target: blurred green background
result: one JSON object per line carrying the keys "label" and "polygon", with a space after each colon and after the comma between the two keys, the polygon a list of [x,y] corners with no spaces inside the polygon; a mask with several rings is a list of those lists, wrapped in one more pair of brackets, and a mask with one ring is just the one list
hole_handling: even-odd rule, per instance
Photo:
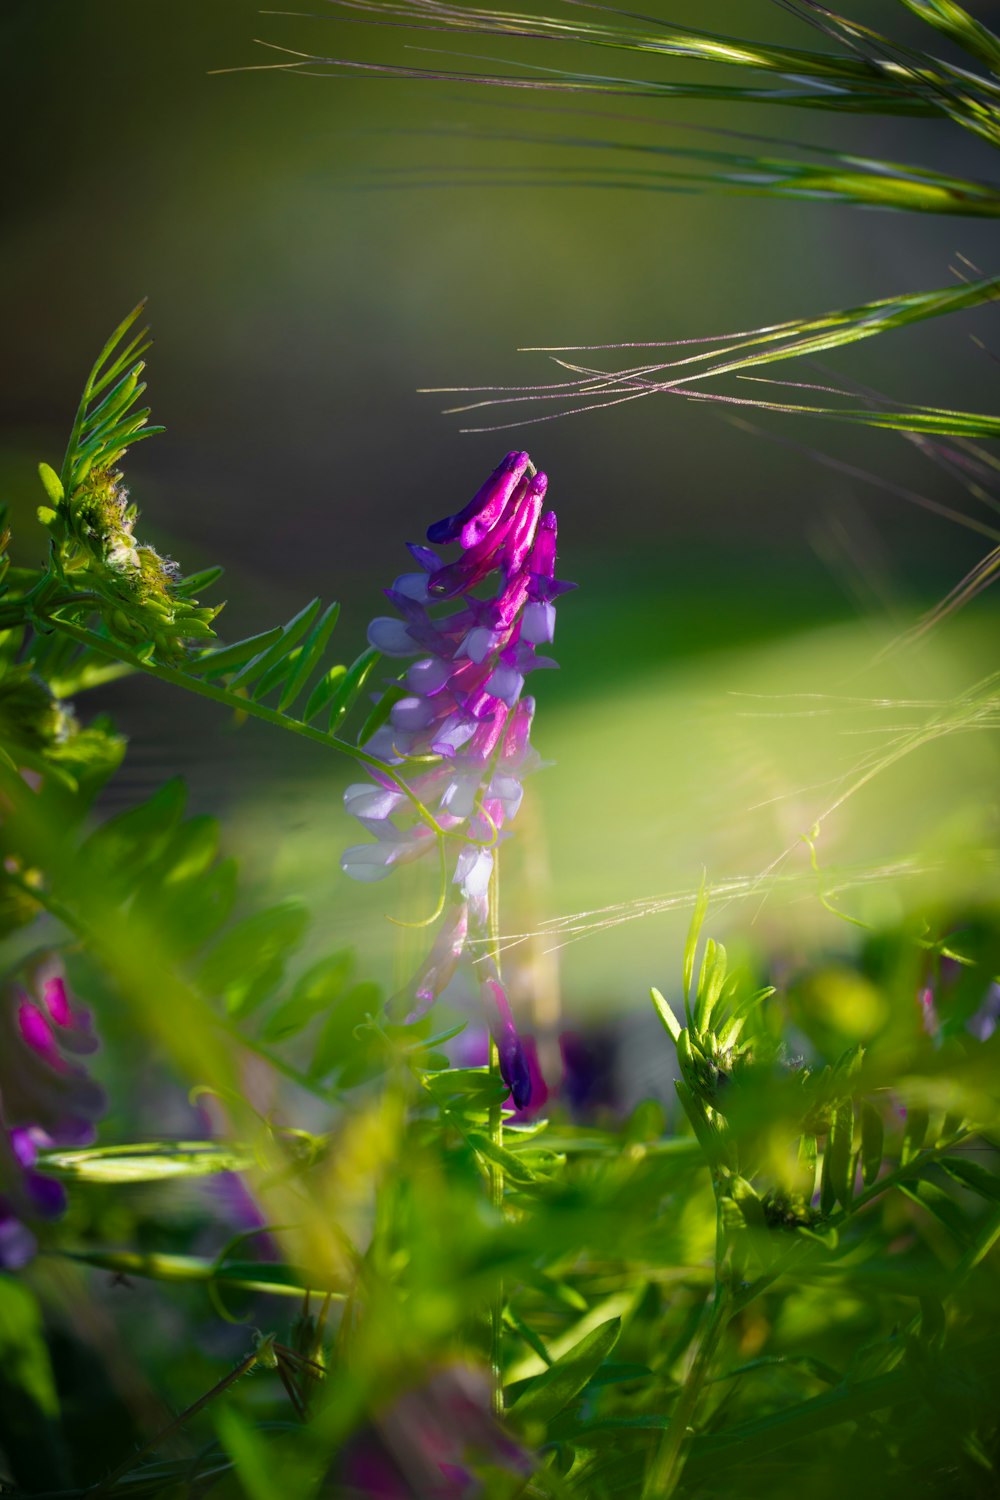
{"label": "blurred green background", "polygon": [[[519,345],[686,338],[744,328],[952,282],[959,255],[992,272],[990,224],[871,213],[832,204],[610,190],[495,188],[487,169],[586,161],[550,146],[477,139],[480,132],[623,134],[634,140],[691,141],[691,124],[751,129],[989,177],[988,148],[944,123],[852,120],[645,101],[556,100],[454,84],[248,71],[274,60],[253,38],[324,55],[436,66],[409,41],[522,65],[536,56],[524,42],[448,40],[378,29],[318,2],[309,14],[261,13],[245,0],[7,0],[0,23],[8,145],[0,267],[4,314],[0,491],[14,506],[21,557],[38,548],[36,462],[58,459],[84,372],[108,331],[144,295],[157,338],[149,375],[154,414],[169,433],[131,454],[127,473],[148,534],[188,569],[223,560],[229,637],[284,618],[313,593],[342,598],[341,650],[353,657],[411,538],[464,501],[507,448],[524,444],[548,474],[561,525],[561,573],[583,586],[562,604],[556,648],[563,670],[538,681],[537,744],[558,766],[537,776],[505,894],[508,931],[536,931],[544,920],[624,903],[614,922],[560,952],[566,1011],[644,1004],[645,986],[670,977],[700,874],[737,883],[713,930],[749,925],[778,953],[850,943],[851,930],[825,911],[802,837],[826,811],[816,850],[827,881],[846,866],[867,878],[836,900],[854,915],[892,921],[918,901],[974,902],[995,887],[997,753],[989,702],[962,730],[915,750],[833,805],[942,704],[993,670],[994,611],[987,597],[916,648],[872,667],[878,651],[938,599],[988,550],[985,538],[817,460],[811,449],[972,515],[974,502],[904,437],[764,416],[751,434],[709,404],[659,398],[504,433],[466,435],[424,386],[548,381],[554,369]],[[345,771],[323,754],[149,684],[125,682],[101,694],[133,742],[114,800],[130,801],[178,770],[191,779],[196,807],[230,815],[227,836],[260,888],[305,894],[316,910],[318,943],[358,942],[368,968],[388,983],[408,962],[383,914],[418,915],[434,903],[420,879],[360,890],[339,874],[339,851],[357,838],[339,806]],[[994,405],[996,312],[991,308],[846,350],[834,370],[902,400],[989,409]],[[675,2],[657,12],[677,23],[816,45],[779,7],[762,0]],[[557,981],[548,939],[535,938],[527,953],[551,1003]],[[851,12],[908,35],[898,4],[865,2]],[[596,55],[568,47],[543,60],[593,70]],[[669,909],[619,923],[659,893]],[[648,76],[696,76],[647,57]],[[631,59],[607,53],[601,65],[627,74]],[[416,174],[403,188],[384,180],[402,166]]]}

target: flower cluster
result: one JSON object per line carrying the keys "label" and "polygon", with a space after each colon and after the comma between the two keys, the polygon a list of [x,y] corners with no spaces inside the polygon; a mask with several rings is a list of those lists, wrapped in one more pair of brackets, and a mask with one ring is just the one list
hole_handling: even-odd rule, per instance
{"label": "flower cluster", "polygon": [[[366,749],[386,768],[400,768],[394,777],[372,769],[373,784],[354,784],[344,793],[347,808],[376,840],[345,851],[341,868],[356,880],[371,881],[445,843],[458,850],[450,872],[453,896],[430,954],[403,999],[411,1019],[422,1014],[451,980],[470,942],[486,935],[495,849],[522,802],[522,777],[539,763],[529,741],[535,701],[521,692],[531,671],[557,665],[535,649],[553,640],[556,598],[572,585],[555,580],[556,514],[544,508],[547,480],[522,452],[511,452],[462,511],[430,526],[426,540],[437,545],[459,544],[459,556],[447,563],[427,545],[408,546],[420,570],[403,573],[385,593],[400,615],[375,618],[368,631],[370,644],[389,658],[414,658],[397,686],[387,720]],[[484,1009],[500,1054],[502,1073],[519,1107],[531,1096],[530,1074],[502,984],[487,958],[481,985]]]}
{"label": "flower cluster", "polygon": [[98,1045],[88,1011],[71,1003],[61,971],[51,960],[33,967],[24,984],[8,983],[0,994],[0,1263],[0,1269],[16,1269],[30,1259],[37,1245],[30,1223],[58,1216],[66,1200],[61,1184],[35,1169],[40,1151],[52,1147],[85,1145],[94,1139],[94,1123],[105,1110],[105,1094],[75,1057],[94,1051]]}

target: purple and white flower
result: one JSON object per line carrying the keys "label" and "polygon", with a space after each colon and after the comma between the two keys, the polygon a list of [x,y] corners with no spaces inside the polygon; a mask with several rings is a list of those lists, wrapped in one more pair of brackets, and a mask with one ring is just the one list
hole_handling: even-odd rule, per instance
{"label": "purple and white flower", "polygon": [[[535,650],[553,641],[556,598],[573,585],[555,579],[557,524],[554,511],[544,509],[547,481],[524,452],[510,452],[464,509],[429,526],[427,540],[441,547],[458,542],[459,556],[445,562],[434,548],[412,543],[408,548],[421,571],[402,574],[385,593],[400,616],[378,616],[368,628],[369,643],[388,657],[411,662],[399,678],[406,690],[393,704],[386,724],[368,741],[368,752],[406,781],[411,800],[392,777],[372,771],[373,784],[353,784],[345,794],[345,804],[375,841],[347,849],[340,862],[346,874],[363,881],[381,880],[394,868],[431,852],[443,837],[451,858],[451,899],[431,954],[395,1004],[414,1018],[424,1013],[452,977],[470,941],[486,937],[494,851],[521,805],[523,776],[540,764],[529,740],[535,699],[522,695],[528,674],[557,664]],[[501,1057],[501,1071],[519,1107],[530,1097],[530,1075],[500,980],[494,973],[482,983],[484,1004]]]}

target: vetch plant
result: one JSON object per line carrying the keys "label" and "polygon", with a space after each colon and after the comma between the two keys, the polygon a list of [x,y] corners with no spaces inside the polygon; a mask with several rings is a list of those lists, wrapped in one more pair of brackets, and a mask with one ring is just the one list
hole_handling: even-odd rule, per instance
{"label": "vetch plant", "polygon": [[[447,564],[430,548],[412,543],[409,549],[422,570],[400,575],[386,593],[403,618],[375,618],[368,631],[371,646],[391,658],[416,658],[379,701],[389,717],[367,743],[367,750],[387,767],[406,766],[410,793],[434,816],[446,884],[441,928],[428,957],[401,999],[404,1014],[418,1020],[452,979],[467,948],[482,947],[496,930],[496,875],[500,844],[523,799],[522,777],[539,763],[529,739],[536,701],[521,695],[527,673],[556,664],[535,649],[554,638],[556,597],[572,586],[554,579],[557,527],[555,511],[543,511],[548,476],[535,470],[526,452],[511,452],[462,511],[428,527],[429,542],[460,545],[460,556]],[[358,783],[347,788],[344,805],[378,841],[348,849],[341,860],[346,874],[360,880],[380,879],[396,865],[421,857],[433,847],[434,830],[417,818],[402,791],[373,766],[374,788]],[[530,1102],[531,1078],[492,952],[484,957],[481,985],[484,1007],[503,1076],[519,1109]],[[498,573],[497,592],[481,592]]]}

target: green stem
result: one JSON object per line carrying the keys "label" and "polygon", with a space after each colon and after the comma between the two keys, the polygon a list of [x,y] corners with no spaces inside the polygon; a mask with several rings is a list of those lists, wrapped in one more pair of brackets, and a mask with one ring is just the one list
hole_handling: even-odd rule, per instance
{"label": "green stem", "polygon": [[[392,782],[410,802],[420,820],[442,839],[447,837],[459,842],[476,843],[467,836],[446,830],[437,821],[403,777],[382,761],[347,741],[222,687],[215,686],[187,672],[144,660],[115,642],[55,614],[45,618],[44,624],[69,636],[84,645],[149,676],[199,695],[224,706],[234,712],[253,717],[335,750]],[[481,847],[493,847],[496,842],[495,829],[494,836]],[[32,623],[39,624],[37,612],[32,612]]]}
{"label": "green stem", "polygon": [[[490,1364],[492,1409],[495,1416],[502,1419],[505,1408],[502,1353],[504,1298],[502,1278],[498,1277],[490,1306]],[[499,851],[495,851],[489,891],[489,953],[499,975]],[[503,1213],[504,1191],[504,1175],[502,1166],[495,1161],[489,1164],[490,1202],[499,1215]],[[489,1111],[489,1138],[496,1147],[503,1148],[503,1103],[493,1103]],[[491,1076],[500,1078],[500,1059],[497,1044],[491,1035],[489,1049],[489,1068]]]}
{"label": "green stem", "polygon": [[178,1431],[190,1419],[205,1407],[209,1402],[222,1393],[253,1368],[258,1361],[258,1351],[253,1351],[215,1385],[145,1444],[133,1453],[101,1481],[89,1494],[94,1500],[103,1495],[123,1477],[132,1471],[145,1456],[158,1448]]}
{"label": "green stem", "polygon": [[728,1323],[731,1310],[727,1286],[721,1282],[717,1282],[714,1296],[696,1343],[695,1352],[659,1448],[648,1471],[642,1492],[642,1500],[666,1500],[675,1493],[687,1456],[689,1431],[721,1337]]}

